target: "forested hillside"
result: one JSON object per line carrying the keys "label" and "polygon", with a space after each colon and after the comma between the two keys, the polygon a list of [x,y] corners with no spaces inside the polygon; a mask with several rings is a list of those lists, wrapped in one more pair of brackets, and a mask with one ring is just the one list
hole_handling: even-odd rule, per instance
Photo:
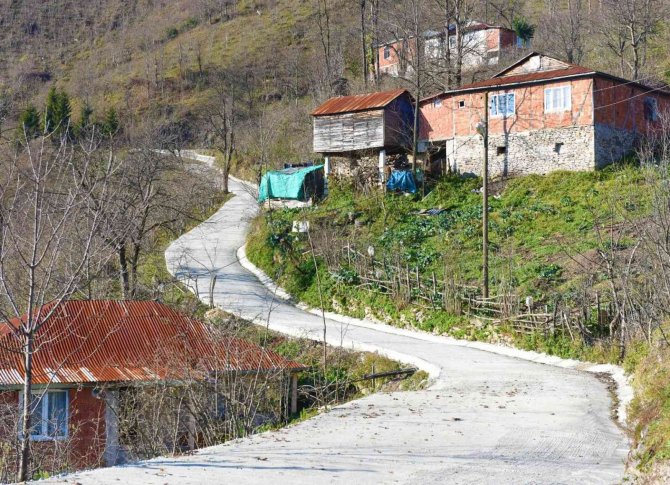
{"label": "forested hillside", "polygon": [[[0,10],[0,50],[0,78],[3,130],[16,128],[19,115],[31,103],[41,106],[51,85],[64,89],[72,99],[72,119],[78,120],[82,106],[90,105],[95,117],[112,108],[118,113],[127,134],[150,119],[178,136],[183,143],[201,147],[215,144],[216,132],[207,121],[213,99],[225,92],[235,139],[231,156],[243,164],[277,164],[311,157],[309,111],[329,95],[364,92],[399,84],[421,97],[453,85],[456,58],[447,69],[429,70],[418,85],[413,79],[392,79],[375,75],[375,47],[379,42],[408,37],[412,32],[443,28],[446,23],[463,23],[475,19],[513,28],[531,40],[527,48],[506,52],[501,64],[519,56],[531,48],[611,73],[652,83],[662,81],[670,64],[665,46],[670,33],[664,21],[667,10],[666,0],[632,0],[620,1],[568,0],[558,2],[533,0],[468,0],[389,2],[382,0],[311,0],[237,1],[233,0],[77,2],[73,1],[27,2],[3,0]],[[499,66],[463,73],[462,83],[493,73]]]}

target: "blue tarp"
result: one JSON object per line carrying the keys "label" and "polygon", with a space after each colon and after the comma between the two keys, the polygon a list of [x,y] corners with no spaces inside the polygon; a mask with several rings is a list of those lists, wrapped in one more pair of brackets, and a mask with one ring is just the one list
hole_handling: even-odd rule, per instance
{"label": "blue tarp", "polygon": [[414,177],[411,171],[407,170],[394,170],[391,174],[386,186],[389,191],[398,191],[416,193],[417,189]]}

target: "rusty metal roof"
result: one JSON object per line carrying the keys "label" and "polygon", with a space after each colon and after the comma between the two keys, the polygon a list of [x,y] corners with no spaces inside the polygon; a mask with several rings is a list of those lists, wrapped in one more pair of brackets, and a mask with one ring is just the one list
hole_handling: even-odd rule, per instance
{"label": "rusty metal roof", "polygon": [[[67,301],[58,306],[53,305],[53,314],[38,331],[33,362],[35,384],[146,381],[159,379],[174,380],[197,376],[203,377],[214,371],[263,372],[304,369],[301,364],[285,359],[278,354],[241,339],[219,334],[216,329],[160,303],[152,301]],[[12,332],[0,332],[0,385],[8,386],[22,384],[24,368],[20,352],[20,342]],[[45,316],[51,308],[45,304],[40,315]],[[9,324],[16,327],[20,322],[17,318]]]}
{"label": "rusty metal roof", "polygon": [[330,98],[314,110],[311,114],[314,116],[328,115],[382,108],[386,106],[400,96],[409,92],[405,89],[396,89],[388,91],[349,96],[343,96]]}
{"label": "rusty metal roof", "polygon": [[490,89],[494,89],[511,88],[522,85],[532,83],[555,80],[566,78],[584,77],[592,75],[601,75],[603,74],[580,66],[572,66],[568,68],[545,71],[541,71],[530,73],[494,78],[489,79],[465,85],[457,89],[440,93],[421,99],[421,104],[425,102],[446,94],[451,95],[468,92]]}

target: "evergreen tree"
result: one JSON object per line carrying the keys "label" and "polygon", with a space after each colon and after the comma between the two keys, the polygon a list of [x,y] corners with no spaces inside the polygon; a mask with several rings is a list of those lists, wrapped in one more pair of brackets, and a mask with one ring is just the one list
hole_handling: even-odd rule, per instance
{"label": "evergreen tree", "polygon": [[93,124],[92,119],[93,110],[89,104],[86,102],[81,108],[79,121],[76,127],[76,136],[86,135],[90,130]]}
{"label": "evergreen tree", "polygon": [[60,91],[58,95],[57,102],[57,112],[59,124],[59,131],[63,133],[69,130],[70,126],[72,111],[70,100],[68,94],[64,91]]}
{"label": "evergreen tree", "polygon": [[41,126],[40,114],[34,105],[30,104],[22,113],[19,120],[20,127],[23,131],[18,137],[23,138],[23,132],[28,139],[38,137],[40,133],[40,124]]}
{"label": "evergreen tree", "polygon": [[49,133],[53,132],[58,135],[62,135],[68,131],[71,117],[71,106],[69,96],[63,91],[58,90],[53,85],[47,96],[45,112],[45,132]]}
{"label": "evergreen tree", "polygon": [[58,110],[58,92],[55,86],[52,86],[47,96],[45,111],[44,126],[44,131],[48,133],[52,132],[58,124],[57,114]]}
{"label": "evergreen tree", "polygon": [[522,42],[523,47],[530,47],[530,43],[535,33],[535,27],[526,19],[522,17],[515,17],[512,23],[512,27],[518,37]]}
{"label": "evergreen tree", "polygon": [[114,108],[109,108],[105,113],[102,129],[104,134],[111,136],[115,135],[119,131],[120,125],[117,114]]}

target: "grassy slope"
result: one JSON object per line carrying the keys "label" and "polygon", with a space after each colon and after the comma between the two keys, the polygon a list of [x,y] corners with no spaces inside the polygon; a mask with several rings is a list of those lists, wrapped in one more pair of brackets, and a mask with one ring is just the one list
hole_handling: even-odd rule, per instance
{"label": "grassy slope", "polygon": [[[375,246],[377,259],[383,254],[400,254],[403,260],[417,266],[425,273],[454,274],[464,283],[478,283],[481,269],[481,196],[475,191],[481,183],[475,179],[450,178],[443,181],[423,200],[404,197],[356,194],[349,187],[333,184],[328,198],[319,207],[305,210],[279,211],[258,218],[248,242],[247,252],[251,260],[276,279],[296,297],[314,306],[319,304],[318,286],[308,242],[290,233],[291,222],[296,219],[309,218],[318,254],[324,253],[317,234],[333,229],[345,235],[336,244],[345,244],[347,240],[363,251],[370,245]],[[624,166],[593,173],[558,172],[545,176],[529,176],[510,181],[491,201],[492,280],[498,289],[511,284],[521,296],[532,295],[536,300],[551,304],[558,295],[566,299],[577,298],[585,280],[591,280],[594,290],[604,284],[595,251],[609,245],[608,237],[599,237],[596,226],[645,217],[650,209],[650,191],[642,169]],[[470,322],[465,317],[396,302],[382,294],[370,292],[338,280],[319,259],[319,274],[327,308],[360,317],[373,316],[399,326],[410,326],[463,338],[500,341],[561,356],[601,362],[620,362],[617,349],[602,343],[588,344],[559,335],[549,338],[539,335],[522,337],[509,330]],[[664,346],[640,344],[630,347],[624,364],[633,377],[636,394],[631,411],[641,464],[645,466],[670,456],[670,356]],[[414,215],[415,210],[437,206],[448,210],[445,215],[430,218]],[[360,224],[350,224],[349,213],[354,213]],[[625,252],[627,240],[625,236],[619,245]]]}

